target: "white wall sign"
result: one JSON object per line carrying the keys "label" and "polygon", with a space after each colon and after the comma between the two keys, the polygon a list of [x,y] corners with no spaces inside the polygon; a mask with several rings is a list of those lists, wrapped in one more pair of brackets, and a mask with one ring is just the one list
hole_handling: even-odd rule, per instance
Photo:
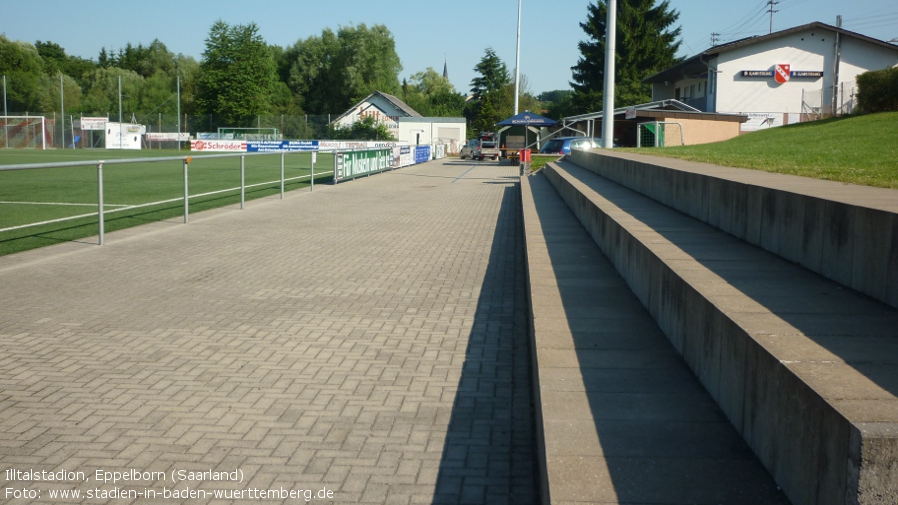
{"label": "white wall sign", "polygon": [[83,130],[104,130],[107,122],[108,121],[106,117],[80,117],[80,128]]}
{"label": "white wall sign", "polygon": [[145,126],[137,124],[131,124],[107,122],[105,132],[105,145],[106,149],[116,149],[141,150],[141,137],[145,132]]}

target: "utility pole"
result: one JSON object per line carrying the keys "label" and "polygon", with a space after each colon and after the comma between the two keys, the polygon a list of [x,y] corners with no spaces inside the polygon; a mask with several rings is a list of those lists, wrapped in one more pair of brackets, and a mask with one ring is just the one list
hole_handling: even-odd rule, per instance
{"label": "utility pole", "polygon": [[769,7],[768,11],[770,15],[770,29],[769,33],[772,33],[773,29],[773,14],[779,10],[774,10],[774,6],[779,3],[781,2],[773,0],[768,0],[767,5],[768,3]]}
{"label": "utility pole", "polygon": [[[834,117],[836,115],[840,104],[839,103],[838,91],[839,87],[839,76],[841,53],[841,46],[840,33],[838,30],[835,35],[834,54],[834,65],[832,75],[831,108],[831,112]],[[836,27],[841,29],[842,23],[842,15],[837,15],[836,22]]]}
{"label": "utility pole", "polygon": [[715,47],[717,46],[720,35],[720,33],[714,32],[712,32],[711,37],[711,47]]}

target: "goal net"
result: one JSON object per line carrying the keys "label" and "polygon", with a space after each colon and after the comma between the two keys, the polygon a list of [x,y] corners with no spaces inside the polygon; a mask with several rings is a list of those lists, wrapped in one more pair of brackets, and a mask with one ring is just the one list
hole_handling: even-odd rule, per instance
{"label": "goal net", "polygon": [[228,127],[218,127],[218,140],[281,140],[280,131],[276,128]]}
{"label": "goal net", "polygon": [[53,120],[48,120],[43,116],[0,116],[0,147],[9,148],[20,148],[45,149],[52,146],[52,140]]}
{"label": "goal net", "polygon": [[682,123],[674,122],[665,122],[657,121],[653,122],[641,123],[637,125],[637,148],[652,147],[680,146],[684,145],[684,135]]}

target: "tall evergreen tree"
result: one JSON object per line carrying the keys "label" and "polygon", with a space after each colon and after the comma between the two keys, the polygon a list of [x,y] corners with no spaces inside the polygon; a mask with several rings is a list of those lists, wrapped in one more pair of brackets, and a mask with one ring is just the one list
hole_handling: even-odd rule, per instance
{"label": "tall evergreen tree", "polygon": [[511,82],[508,70],[504,62],[499,58],[490,46],[485,51],[485,55],[481,60],[473,69],[480,75],[471,80],[471,92],[475,100],[480,100],[486,94],[500,89]]}
{"label": "tall evergreen tree", "polygon": [[[680,45],[680,27],[671,28],[679,18],[679,13],[670,7],[670,0],[664,0],[656,5],[656,0],[617,0],[616,50],[615,65],[615,108],[651,101],[650,86],[642,84],[641,80],[678,62],[676,55]],[[589,38],[579,43],[581,57],[572,70],[572,86],[575,92],[571,102],[577,112],[583,113],[601,110],[604,89],[605,43],[607,12],[607,0],[597,0],[596,4],[589,4],[586,22],[579,24]]]}

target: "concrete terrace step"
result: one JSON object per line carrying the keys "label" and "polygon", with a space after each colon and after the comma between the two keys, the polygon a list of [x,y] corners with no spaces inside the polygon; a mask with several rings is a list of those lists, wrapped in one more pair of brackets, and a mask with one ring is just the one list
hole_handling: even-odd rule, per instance
{"label": "concrete terrace step", "polygon": [[548,166],[545,175],[677,349],[734,426],[795,505],[859,503],[864,504],[898,504],[898,312],[812,272],[572,164],[563,162]]}
{"label": "concrete terrace step", "polygon": [[527,257],[528,286],[531,300],[534,385],[544,503],[780,504],[788,503],[771,478],[621,278],[544,177],[522,178],[521,185]]}

